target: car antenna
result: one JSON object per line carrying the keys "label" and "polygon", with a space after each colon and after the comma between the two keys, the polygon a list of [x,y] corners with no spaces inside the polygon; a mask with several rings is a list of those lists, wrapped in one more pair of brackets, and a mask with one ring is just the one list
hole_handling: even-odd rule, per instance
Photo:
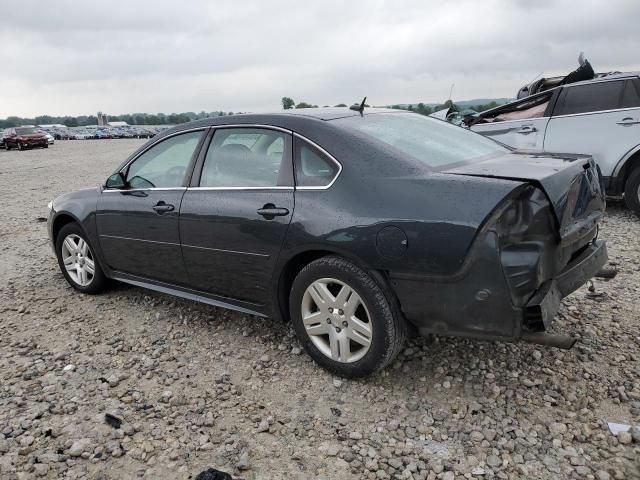
{"label": "car antenna", "polygon": [[366,95],[360,105],[356,104],[349,106],[350,110],[358,111],[361,115],[362,117],[365,105],[365,103],[367,98]]}

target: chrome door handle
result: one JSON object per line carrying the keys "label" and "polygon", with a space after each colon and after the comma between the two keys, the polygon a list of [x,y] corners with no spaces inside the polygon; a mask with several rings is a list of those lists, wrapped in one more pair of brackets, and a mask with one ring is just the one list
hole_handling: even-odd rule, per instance
{"label": "chrome door handle", "polygon": [[537,131],[538,130],[534,127],[530,126],[524,126],[517,130],[516,133],[523,134],[527,134],[532,133]]}
{"label": "chrome door handle", "polygon": [[619,125],[624,126],[628,126],[640,123],[640,120],[636,120],[631,117],[626,117],[621,120],[622,121],[616,122]]}
{"label": "chrome door handle", "polygon": [[161,214],[167,212],[173,211],[175,207],[173,206],[175,205],[167,204],[163,201],[159,201],[156,205],[152,207],[157,213]]}

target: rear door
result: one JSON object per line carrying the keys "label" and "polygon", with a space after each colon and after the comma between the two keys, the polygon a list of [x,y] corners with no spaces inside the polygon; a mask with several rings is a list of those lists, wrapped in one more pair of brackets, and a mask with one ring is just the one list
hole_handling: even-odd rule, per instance
{"label": "rear door", "polygon": [[249,309],[266,305],[271,297],[271,281],[275,265],[294,210],[294,193],[291,132],[273,127],[217,127],[205,154],[201,155],[191,184],[183,198],[180,214],[180,233],[183,255],[191,287],[225,299],[243,302]]}
{"label": "rear door", "polygon": [[611,176],[614,166],[628,151],[640,143],[640,90],[636,82],[628,78],[586,84],[572,85],[564,87],[559,97],[548,125],[544,145],[545,150],[554,152],[589,153],[599,165],[604,176]]}

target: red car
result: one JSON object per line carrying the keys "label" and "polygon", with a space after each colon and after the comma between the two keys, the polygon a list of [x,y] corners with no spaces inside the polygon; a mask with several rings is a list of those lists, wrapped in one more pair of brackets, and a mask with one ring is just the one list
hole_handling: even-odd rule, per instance
{"label": "red car", "polygon": [[28,148],[48,148],[48,139],[44,133],[37,131],[35,127],[25,126],[20,127],[10,128],[4,130],[2,140],[7,150],[14,148],[21,150]]}

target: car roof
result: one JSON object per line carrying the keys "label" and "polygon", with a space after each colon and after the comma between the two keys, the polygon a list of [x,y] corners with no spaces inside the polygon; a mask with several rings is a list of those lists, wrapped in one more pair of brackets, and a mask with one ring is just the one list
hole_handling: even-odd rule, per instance
{"label": "car roof", "polygon": [[[158,137],[159,138],[178,132],[191,129],[227,125],[266,125],[278,127],[302,133],[306,130],[320,124],[329,124],[331,120],[342,118],[360,116],[361,112],[352,110],[347,107],[339,108],[310,108],[285,110],[268,113],[246,113],[213,117],[180,124],[168,129],[163,130]],[[376,114],[387,113],[412,113],[405,110],[382,108],[365,107],[362,115],[366,116]]]}
{"label": "car roof", "polygon": [[[315,108],[293,109],[271,113],[271,115],[291,115],[311,117],[326,121],[335,119],[360,115],[359,111],[352,110],[348,107],[325,107],[323,108]],[[363,113],[363,114],[386,113],[393,112],[394,109],[370,107],[365,107]]]}

